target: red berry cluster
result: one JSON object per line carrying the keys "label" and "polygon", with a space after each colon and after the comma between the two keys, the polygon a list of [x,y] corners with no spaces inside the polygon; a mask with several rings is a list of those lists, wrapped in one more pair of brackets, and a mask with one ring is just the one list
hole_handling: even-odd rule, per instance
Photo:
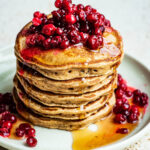
{"label": "red berry cluster", "polygon": [[133,98],[133,102],[137,105],[143,107],[147,105],[148,103],[148,95],[146,93],[142,92],[141,91],[137,89],[138,90],[136,90],[132,93],[134,94]]}
{"label": "red berry cluster", "polygon": [[97,10],[88,5],[84,7],[82,4],[74,5],[71,0],[55,0],[55,6],[59,9],[52,12],[52,17],[48,18],[46,15],[39,12],[38,11],[34,13],[34,17],[32,21],[32,25],[30,27],[28,31],[29,35],[27,36],[26,43],[28,47],[39,46],[43,47],[43,49],[61,48],[62,49],[68,48],[71,45],[81,43],[85,46],[91,49],[97,49],[103,46],[103,40],[102,35],[105,29],[105,27],[110,27],[111,25],[109,20],[105,19],[104,15],[100,14]]}
{"label": "red berry cluster", "polygon": [[10,135],[10,131],[12,127],[12,126],[17,120],[16,116],[12,114],[8,111],[6,111],[0,114],[1,118],[0,123],[0,136],[7,137],[11,136]]}
{"label": "red berry cluster", "polygon": [[12,113],[16,112],[16,108],[14,103],[13,100],[12,95],[11,93],[7,93],[3,94],[0,93],[0,136],[7,137],[10,135],[10,129],[12,128],[12,124],[14,124],[17,120],[16,116],[13,114]]}
{"label": "red berry cluster", "polygon": [[[11,136],[10,135],[11,128],[13,127],[13,124],[17,122],[17,118],[13,113],[17,112],[16,111],[15,102],[14,104],[13,98],[11,93],[6,93],[4,94],[0,94],[0,136],[7,137]],[[19,128],[16,129],[16,136],[21,137],[23,137],[25,135],[27,138],[26,142],[28,146],[32,147],[36,146],[37,142],[36,138],[34,137],[35,135],[35,129],[30,127],[32,126],[31,125],[27,123],[24,123],[19,125]]]}
{"label": "red berry cluster", "polygon": [[16,130],[16,136],[21,137],[22,137],[26,136],[27,138],[26,142],[28,146],[33,147],[37,145],[37,139],[35,137],[35,129],[31,127],[31,125],[27,123],[23,123],[21,124],[20,124],[18,128]]}
{"label": "red berry cluster", "polygon": [[[126,90],[128,89],[126,84],[123,79],[121,75],[118,75],[118,87],[115,92],[116,96],[116,104],[113,111],[116,115],[114,119],[115,122],[120,124],[128,122],[131,123],[135,123],[139,120],[139,116],[140,114],[138,106],[144,107],[145,106],[148,104],[148,98],[147,94],[143,93],[139,90],[132,91]],[[129,104],[129,98],[132,98],[134,103],[133,105]]]}

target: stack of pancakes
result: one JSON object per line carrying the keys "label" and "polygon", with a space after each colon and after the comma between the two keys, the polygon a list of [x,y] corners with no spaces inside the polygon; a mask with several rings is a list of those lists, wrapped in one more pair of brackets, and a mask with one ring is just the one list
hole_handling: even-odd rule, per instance
{"label": "stack of pancakes", "polygon": [[54,128],[68,130],[75,130],[96,122],[101,119],[109,115],[112,111],[115,101],[114,91],[116,87],[117,72],[116,70],[120,63],[123,57],[122,40],[117,31],[111,28],[106,29],[103,35],[104,41],[104,46],[99,50],[89,50],[85,47],[81,45],[75,45],[64,50],[54,49],[43,51],[39,47],[27,48],[25,42],[26,37],[25,37],[24,33],[32,23],[28,23],[17,36],[15,48],[15,52],[17,59],[17,71],[14,80],[14,88],[13,93],[18,113],[23,117],[34,124],[37,125],[49,128]]}

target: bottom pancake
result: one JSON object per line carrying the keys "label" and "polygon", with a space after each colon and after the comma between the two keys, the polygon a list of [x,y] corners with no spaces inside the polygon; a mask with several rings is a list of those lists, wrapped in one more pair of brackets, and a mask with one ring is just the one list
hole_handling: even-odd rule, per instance
{"label": "bottom pancake", "polygon": [[35,125],[41,126],[43,127],[67,130],[71,131],[72,130],[76,130],[89,125],[90,124],[95,123],[108,115],[112,112],[113,107],[115,103],[115,95],[111,98],[110,99],[104,106],[104,107],[97,111],[97,113],[92,114],[92,115],[85,119],[73,120],[72,120],[54,119],[46,117],[44,117],[40,115],[35,113],[25,106],[22,102],[18,100],[18,99],[14,92],[13,94],[14,100],[16,104],[16,108],[18,112],[21,116]]}

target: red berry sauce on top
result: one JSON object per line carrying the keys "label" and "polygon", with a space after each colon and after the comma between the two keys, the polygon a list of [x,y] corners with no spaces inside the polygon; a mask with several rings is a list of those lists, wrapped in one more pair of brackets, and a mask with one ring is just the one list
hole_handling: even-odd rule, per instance
{"label": "red berry sauce on top", "polygon": [[95,9],[90,6],[91,5],[84,6],[81,4],[77,4],[79,5],[72,4],[72,0],[56,0],[55,5],[58,9],[53,11],[51,17],[47,17],[45,14],[41,13],[38,11],[34,13],[33,17],[32,24],[28,30],[26,36],[27,36],[26,41],[27,46],[30,47],[34,47],[39,46],[43,49],[52,49],[56,48],[65,49],[72,45],[79,44],[77,43],[82,43],[82,44],[90,49],[97,49],[103,46],[103,37],[102,37],[104,30],[105,32],[105,27],[111,27],[110,21],[106,19],[104,15],[100,13]]}

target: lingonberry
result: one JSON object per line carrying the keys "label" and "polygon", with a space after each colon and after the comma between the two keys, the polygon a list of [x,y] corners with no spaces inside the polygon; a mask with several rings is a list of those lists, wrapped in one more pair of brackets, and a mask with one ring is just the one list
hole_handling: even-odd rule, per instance
{"label": "lingonberry", "polygon": [[138,107],[136,105],[132,105],[130,109],[130,112],[138,115],[140,114]]}
{"label": "lingonberry", "polygon": [[146,93],[142,93],[141,98],[140,106],[144,107],[145,106],[148,104],[148,95]]}
{"label": "lingonberry", "polygon": [[116,114],[115,118],[114,119],[115,122],[121,124],[122,124],[126,122],[126,116],[122,114]]}
{"label": "lingonberry", "polygon": [[83,21],[86,21],[86,15],[85,11],[81,10],[80,10],[78,14],[79,14],[79,19]]}
{"label": "lingonberry", "polygon": [[61,19],[61,12],[59,11],[53,11],[52,13],[54,20],[58,20],[57,21]]}
{"label": "lingonberry", "polygon": [[78,44],[81,40],[81,36],[79,35],[77,35],[71,38],[71,42],[74,44]]}
{"label": "lingonberry", "polygon": [[126,111],[122,111],[122,115],[123,113],[127,118],[130,114],[130,111],[128,110],[124,110]]}
{"label": "lingonberry", "polygon": [[126,128],[120,128],[118,129],[117,129],[116,133],[125,134],[126,134],[130,131]]}
{"label": "lingonberry", "polygon": [[102,32],[102,34],[105,30],[104,26],[100,26],[100,28]]}
{"label": "lingonberry", "polygon": [[51,48],[56,48],[58,45],[58,41],[53,38],[52,39],[50,43]]}
{"label": "lingonberry", "polygon": [[78,5],[73,4],[73,9],[75,14],[76,13],[78,9],[77,6]]}
{"label": "lingonberry", "polygon": [[83,10],[84,8],[85,7],[81,4],[78,4],[77,7],[78,10]]}
{"label": "lingonberry", "polygon": [[123,100],[121,99],[116,99],[116,104],[117,106],[121,106],[123,104]]}
{"label": "lingonberry", "polygon": [[127,85],[125,83],[121,83],[119,86],[119,88],[123,90],[124,91],[128,90],[127,89]]}
{"label": "lingonberry", "polygon": [[128,117],[128,122],[131,123],[136,123],[138,120],[138,114],[134,113],[130,113],[130,115]]}
{"label": "lingonberry", "polygon": [[74,13],[74,9],[73,4],[72,4],[68,2],[67,2],[62,5],[64,5],[64,9],[65,9],[67,13]]}
{"label": "lingonberry", "polygon": [[125,93],[127,97],[132,97],[133,95],[134,94],[130,91],[126,91]]}
{"label": "lingonberry", "polygon": [[97,28],[98,28],[104,24],[100,21],[102,20],[98,20],[94,23],[94,27]]}
{"label": "lingonberry", "polygon": [[34,17],[36,18],[33,18],[32,22],[34,26],[39,26],[42,22],[40,18]]}
{"label": "lingonberry", "polygon": [[56,34],[61,35],[63,34],[63,30],[61,28],[57,28],[56,30]]}
{"label": "lingonberry", "polygon": [[62,37],[60,36],[56,36],[55,35],[54,40],[56,40],[58,45],[62,42]]}
{"label": "lingonberry", "polygon": [[90,14],[87,16],[87,20],[91,23],[96,22],[98,19],[98,17],[96,13],[92,13],[93,14]]}
{"label": "lingonberry", "polygon": [[81,32],[88,33],[90,29],[88,22],[85,22],[81,24],[81,30],[80,28]]}
{"label": "lingonberry", "polygon": [[18,128],[16,130],[16,136],[19,137],[23,137],[25,134],[25,130]]}
{"label": "lingonberry", "polygon": [[26,131],[30,129],[31,127],[32,126],[28,123],[23,123],[19,125],[19,129],[22,129]]}
{"label": "lingonberry", "polygon": [[26,42],[27,46],[31,47],[36,45],[36,38],[35,34],[32,34],[26,37]]}
{"label": "lingonberry", "polygon": [[45,49],[49,49],[50,47],[50,45],[51,39],[49,38],[43,41],[43,45]]}
{"label": "lingonberry", "polygon": [[121,83],[123,82],[123,79],[121,75],[119,73],[118,76],[118,82]]}
{"label": "lingonberry", "polygon": [[67,41],[68,39],[66,35],[64,33],[61,37],[63,41]]}
{"label": "lingonberry", "polygon": [[110,21],[105,19],[104,24],[106,27],[111,27],[111,25]]}
{"label": "lingonberry", "polygon": [[5,121],[4,123],[3,121],[2,128],[4,128],[11,129],[12,125],[13,124],[9,121]]}
{"label": "lingonberry", "polygon": [[38,11],[34,12],[34,16],[33,14],[34,18],[40,18],[44,15]]}
{"label": "lingonberry", "polygon": [[5,128],[0,128],[0,136],[7,137],[11,136],[10,135],[9,129]]}
{"label": "lingonberry", "polygon": [[63,0],[57,0],[55,1],[55,5],[57,8],[61,8],[62,6],[62,4]]}
{"label": "lingonberry", "polygon": [[86,5],[88,6],[85,6],[84,11],[88,14],[92,11],[92,7],[90,5]]}
{"label": "lingonberry", "polygon": [[104,45],[103,44],[103,37],[101,35],[97,35],[98,41],[100,46]]}
{"label": "lingonberry", "polygon": [[136,90],[135,89],[133,93],[135,97],[136,96],[137,96],[141,94],[141,91],[137,89]]}
{"label": "lingonberry", "polygon": [[105,16],[102,14],[101,15],[100,13],[99,18],[103,23],[105,20]]}
{"label": "lingonberry", "polygon": [[44,42],[45,38],[43,35],[39,34],[36,38],[36,41],[39,46],[42,46],[43,44],[43,40]]}
{"label": "lingonberry", "polygon": [[88,40],[88,44],[91,49],[95,49],[99,48],[100,45],[98,40],[96,36],[95,35],[91,35]]}
{"label": "lingonberry", "polygon": [[16,116],[12,114],[10,114],[8,118],[11,123],[15,123],[17,120]]}
{"label": "lingonberry", "polygon": [[117,89],[116,92],[116,97],[119,98],[123,98],[124,94],[124,91],[121,89]]}
{"label": "lingonberry", "polygon": [[84,44],[85,43],[86,43],[89,37],[89,34],[81,32],[80,33],[81,38]]}
{"label": "lingonberry", "polygon": [[44,25],[42,29],[42,33],[48,36],[50,36],[54,34],[56,29],[56,27],[52,24],[46,24],[48,25]]}
{"label": "lingonberry", "polygon": [[92,8],[91,12],[93,13],[97,13],[97,10],[93,8]]}
{"label": "lingonberry", "polygon": [[68,48],[70,44],[69,40],[65,40],[64,42],[63,40],[60,46],[62,49]]}
{"label": "lingonberry", "polygon": [[77,21],[75,16],[73,14],[69,14],[65,16],[65,19],[68,24],[73,24],[77,22],[75,21]]}
{"label": "lingonberry", "polygon": [[78,35],[79,34],[77,30],[73,30],[68,33],[68,35],[71,37],[69,38],[73,38],[73,37]]}
{"label": "lingonberry", "polygon": [[133,97],[133,102],[138,105],[140,106],[141,99],[140,96],[137,95]]}
{"label": "lingonberry", "polygon": [[29,147],[35,147],[37,144],[37,139],[34,137],[28,137],[26,141],[26,142]]}
{"label": "lingonberry", "polygon": [[129,110],[130,106],[128,103],[123,103],[121,107],[121,109],[125,111],[125,110]]}
{"label": "lingonberry", "polygon": [[136,90],[132,93],[134,94],[133,98],[133,102],[139,106],[143,107],[147,105],[148,103],[148,97],[146,93],[141,93],[141,91],[140,90]]}
{"label": "lingonberry", "polygon": [[34,137],[35,135],[35,129],[33,128],[28,129],[26,132],[26,136],[28,137],[32,137],[30,136]]}
{"label": "lingonberry", "polygon": [[[50,18],[49,20],[45,14],[42,14],[41,21],[43,22],[40,24],[44,25],[49,23],[47,22],[53,20]],[[53,22],[52,21],[52,23],[53,23]]]}
{"label": "lingonberry", "polygon": [[94,34],[98,35],[102,35],[102,32],[100,28],[95,28],[94,33]]}
{"label": "lingonberry", "polygon": [[28,32],[32,34],[32,33],[36,33],[37,31],[37,27],[36,27],[33,25],[32,24],[29,28]]}

